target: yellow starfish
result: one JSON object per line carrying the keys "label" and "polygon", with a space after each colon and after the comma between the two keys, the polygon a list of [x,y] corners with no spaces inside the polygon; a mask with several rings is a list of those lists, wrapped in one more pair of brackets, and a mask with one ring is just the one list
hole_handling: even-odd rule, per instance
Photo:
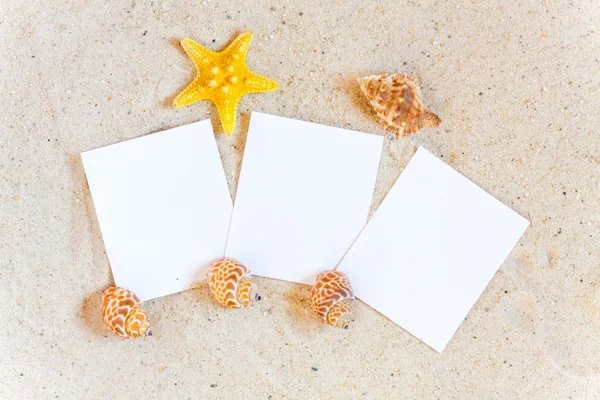
{"label": "yellow starfish", "polygon": [[197,74],[193,82],[180,93],[174,100],[173,105],[177,107],[183,107],[200,100],[208,99],[215,103],[225,132],[230,136],[235,128],[237,106],[240,99],[246,94],[278,90],[279,84],[275,81],[257,74],[248,69],[245,62],[246,54],[253,36],[251,30],[241,34],[225,49],[219,52],[209,50],[189,38],[182,40],[181,45],[196,66]]}

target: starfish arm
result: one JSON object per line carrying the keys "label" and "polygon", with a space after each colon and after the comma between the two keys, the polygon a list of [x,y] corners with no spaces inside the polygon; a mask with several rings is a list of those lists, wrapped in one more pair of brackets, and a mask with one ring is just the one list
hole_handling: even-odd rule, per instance
{"label": "starfish arm", "polygon": [[173,104],[174,107],[183,107],[201,100],[208,99],[209,97],[205,89],[201,85],[198,79],[196,79],[189,85],[174,99]]}
{"label": "starfish arm", "polygon": [[237,36],[232,43],[227,46],[227,47],[223,52],[224,54],[232,57],[235,59],[245,60],[246,55],[253,37],[253,31],[246,31]]}
{"label": "starfish arm", "polygon": [[181,46],[192,60],[197,70],[197,71],[201,71],[203,67],[203,63],[215,56],[216,52],[208,49],[202,46],[190,38],[186,38],[181,41]]}
{"label": "starfish arm", "polygon": [[280,86],[278,82],[269,78],[260,75],[249,71],[245,80],[245,84],[247,88],[248,93],[253,93],[268,92],[278,90]]}
{"label": "starfish arm", "polygon": [[236,122],[237,108],[241,97],[232,97],[224,101],[213,102],[216,104],[221,123],[226,134],[231,135],[235,128]]}

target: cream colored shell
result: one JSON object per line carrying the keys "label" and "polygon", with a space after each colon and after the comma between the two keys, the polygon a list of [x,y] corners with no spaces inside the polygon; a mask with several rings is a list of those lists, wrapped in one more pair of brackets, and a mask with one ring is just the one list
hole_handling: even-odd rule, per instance
{"label": "cream colored shell", "polygon": [[418,82],[415,77],[405,74],[381,74],[358,79],[359,85],[379,118],[384,122],[386,129],[395,132],[397,137],[402,136],[416,134],[422,129],[428,127],[438,127],[442,120],[422,103]]}

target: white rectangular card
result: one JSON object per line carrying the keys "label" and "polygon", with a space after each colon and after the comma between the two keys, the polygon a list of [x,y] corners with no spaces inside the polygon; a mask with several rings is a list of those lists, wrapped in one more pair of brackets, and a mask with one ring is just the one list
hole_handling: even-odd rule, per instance
{"label": "white rectangular card", "polygon": [[252,113],[227,246],[226,255],[237,259],[251,269],[252,274],[313,285],[317,274],[323,270],[335,268],[366,222],[372,199],[383,141],[383,137],[254,112]]}
{"label": "white rectangular card", "polygon": [[529,225],[527,221],[423,148],[419,148],[374,215],[339,266],[339,270],[347,274],[354,288],[356,296],[439,352],[443,350],[475,302]]}
{"label": "white rectangular card", "polygon": [[232,209],[232,203],[210,121],[206,120],[82,153],[82,159],[114,278],[115,284],[133,291],[142,301],[189,289],[195,282],[203,281],[206,269],[213,259],[223,256]]}

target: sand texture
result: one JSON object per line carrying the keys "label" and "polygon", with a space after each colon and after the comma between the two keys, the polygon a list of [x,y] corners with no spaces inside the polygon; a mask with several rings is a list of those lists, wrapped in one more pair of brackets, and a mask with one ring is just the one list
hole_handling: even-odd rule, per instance
{"label": "sand texture", "polygon": [[[0,2],[0,367],[0,399],[525,399],[592,399],[600,397],[600,110],[600,12],[596,1],[513,1],[494,2],[390,1],[138,1],[5,1]],[[357,305],[352,328],[346,332],[325,326],[309,310],[309,286],[258,278],[265,300],[242,312],[223,309],[211,299],[207,286],[147,302],[145,307],[152,320],[154,336],[143,340],[120,340],[102,326],[98,304],[101,291],[113,282],[79,152],[211,117],[218,126],[217,139],[231,192],[235,194],[251,110],[385,135],[356,83],[357,76],[407,71],[420,77],[424,101],[443,121],[441,126],[401,140],[385,140],[373,204],[374,211],[420,144],[531,221],[530,227],[441,355],[362,303]],[[179,110],[170,106],[175,96],[194,78],[195,69],[178,44],[185,36],[217,51],[247,28],[256,33],[247,58],[250,68],[282,83],[279,92],[246,96],[240,103],[237,131],[231,138],[222,133],[214,105],[205,101]]]}

